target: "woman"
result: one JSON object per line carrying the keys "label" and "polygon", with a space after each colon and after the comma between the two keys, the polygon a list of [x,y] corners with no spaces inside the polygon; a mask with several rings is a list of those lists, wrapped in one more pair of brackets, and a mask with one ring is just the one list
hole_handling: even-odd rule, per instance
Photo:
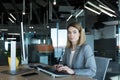
{"label": "woman", "polygon": [[71,23],[70,26],[69,24],[67,28],[68,36],[67,44],[63,58],[62,64],[58,64],[54,66],[58,71],[64,71],[70,74],[82,75],[85,76],[94,77],[96,73],[96,65],[94,55],[91,48],[87,43],[86,45],[86,39],[85,34],[82,27],[78,24],[80,23],[73,22],[75,23]]}

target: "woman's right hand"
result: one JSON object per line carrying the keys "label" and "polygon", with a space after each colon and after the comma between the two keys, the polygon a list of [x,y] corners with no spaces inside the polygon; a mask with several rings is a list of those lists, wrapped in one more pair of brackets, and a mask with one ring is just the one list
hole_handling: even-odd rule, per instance
{"label": "woman's right hand", "polygon": [[55,64],[54,67],[56,70],[59,68],[63,66],[63,64]]}

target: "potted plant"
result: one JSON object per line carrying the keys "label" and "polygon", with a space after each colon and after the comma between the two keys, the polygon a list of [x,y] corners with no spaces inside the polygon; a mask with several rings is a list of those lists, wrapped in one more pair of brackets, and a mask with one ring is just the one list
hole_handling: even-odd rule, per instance
{"label": "potted plant", "polygon": [[[16,49],[16,66],[17,68],[20,62],[21,53],[21,49]],[[11,56],[10,51],[9,49],[8,51],[4,51],[4,54],[6,54],[8,58],[8,63],[10,66],[11,61],[10,63],[11,59],[10,54]]]}

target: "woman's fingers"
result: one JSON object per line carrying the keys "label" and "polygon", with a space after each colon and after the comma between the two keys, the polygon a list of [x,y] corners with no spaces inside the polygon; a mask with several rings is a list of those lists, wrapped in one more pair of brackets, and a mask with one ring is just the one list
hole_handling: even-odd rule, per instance
{"label": "woman's fingers", "polygon": [[57,69],[59,71],[66,71],[67,69],[67,67],[66,66],[62,66]]}
{"label": "woman's fingers", "polygon": [[66,72],[70,74],[74,74],[74,71],[70,68],[66,66],[63,66],[57,69],[60,73],[60,71]]}
{"label": "woman's fingers", "polygon": [[63,66],[62,64],[57,64],[53,66],[56,70],[57,69]]}

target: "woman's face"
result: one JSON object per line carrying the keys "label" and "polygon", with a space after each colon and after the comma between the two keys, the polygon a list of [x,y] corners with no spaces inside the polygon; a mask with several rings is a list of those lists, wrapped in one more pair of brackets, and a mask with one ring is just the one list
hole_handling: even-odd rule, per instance
{"label": "woman's face", "polygon": [[77,43],[77,42],[79,39],[80,35],[79,30],[71,26],[68,28],[68,38],[73,44],[73,42],[76,43]]}

